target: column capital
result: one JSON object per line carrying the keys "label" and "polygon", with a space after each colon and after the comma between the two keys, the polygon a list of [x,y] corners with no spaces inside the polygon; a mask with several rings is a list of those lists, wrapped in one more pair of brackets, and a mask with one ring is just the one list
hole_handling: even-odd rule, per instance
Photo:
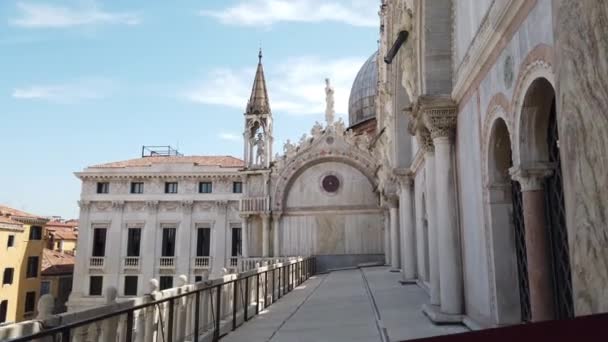
{"label": "column capital", "polygon": [[455,102],[448,96],[421,96],[418,100],[416,107],[419,117],[421,117],[426,127],[430,132],[432,139],[441,138],[452,138],[454,134],[457,122],[457,107]]}
{"label": "column capital", "polygon": [[112,208],[115,210],[120,211],[124,209],[125,203],[124,201],[112,201]]}
{"label": "column capital", "polygon": [[538,164],[523,166],[520,165],[509,168],[509,173],[512,179],[520,183],[522,191],[534,191],[543,189],[543,183],[544,179],[552,175],[554,171],[555,165],[552,163],[536,163]]}
{"label": "column capital", "polygon": [[272,215],[273,219],[276,220],[280,219],[282,215],[282,212],[274,212]]}
{"label": "column capital", "polygon": [[434,151],[434,145],[432,137],[430,132],[425,126],[421,126],[419,125],[416,132],[416,136],[419,147],[426,153],[433,153]]}
{"label": "column capital", "polygon": [[214,203],[216,207],[216,208],[221,209],[226,209],[228,205],[228,201],[226,200],[218,200]]}
{"label": "column capital", "polygon": [[187,213],[189,213],[191,212],[193,207],[194,201],[190,200],[185,200],[181,202],[182,210]]}
{"label": "column capital", "polygon": [[159,205],[159,201],[155,200],[153,201],[146,201],[145,204],[146,208],[151,211],[155,211],[158,209]]}
{"label": "column capital", "polygon": [[261,214],[260,212],[260,217],[263,219],[267,219],[271,217],[271,214],[268,212],[262,212]]}
{"label": "column capital", "polygon": [[394,168],[393,172],[402,190],[403,189],[410,189],[413,184],[414,180],[414,173],[408,168]]}
{"label": "column capital", "polygon": [[79,199],[78,204],[81,209],[81,210],[86,211],[90,210],[91,204],[91,202],[87,200],[80,200]]}
{"label": "column capital", "polygon": [[245,213],[239,213],[240,218],[243,220],[248,220],[250,215],[251,214]]}

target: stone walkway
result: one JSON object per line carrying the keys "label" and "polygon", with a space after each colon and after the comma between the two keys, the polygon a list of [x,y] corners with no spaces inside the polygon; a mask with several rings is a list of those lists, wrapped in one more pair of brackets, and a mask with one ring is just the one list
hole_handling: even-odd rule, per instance
{"label": "stone walkway", "polygon": [[398,281],[401,274],[389,272],[387,267],[374,267],[351,270],[339,271],[313,277],[239,328],[222,338],[223,342],[256,342],[269,341],[273,342],[326,341],[396,341],[469,331],[463,326],[456,325],[442,326],[434,325],[422,313],[421,306],[428,301],[428,297],[424,291],[416,285],[401,285]]}

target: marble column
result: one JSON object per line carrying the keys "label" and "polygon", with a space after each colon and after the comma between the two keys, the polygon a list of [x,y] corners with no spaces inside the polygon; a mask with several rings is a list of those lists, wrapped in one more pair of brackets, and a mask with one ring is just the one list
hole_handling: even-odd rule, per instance
{"label": "marble column", "polygon": [[384,223],[384,246],[385,262],[386,266],[391,264],[390,255],[390,220],[389,215],[388,208],[384,208],[384,213],[383,217]]}
{"label": "marble column", "polygon": [[[103,283],[104,291],[104,295],[106,287],[113,286],[119,289],[119,275],[122,268],[122,261],[121,257],[126,253],[122,251],[127,249],[123,247],[123,243],[127,243],[122,238],[123,214],[125,205],[125,201],[112,201],[112,216],[110,229],[107,231],[105,264],[104,269],[105,274]],[[116,251],[113,253],[110,251]]]}
{"label": "marble column", "polygon": [[[91,203],[88,201],[79,200],[78,204],[80,208],[78,238],[78,247],[75,257],[76,261],[74,267],[74,279],[85,279],[88,275],[89,258],[92,254],[92,228],[90,224],[90,213]],[[77,297],[89,295],[84,287],[84,281],[77,281],[73,283],[72,295],[70,293],[70,304]]]}
{"label": "marble column", "polygon": [[440,285],[440,308],[442,313],[452,315],[461,315],[464,311],[464,289],[461,254],[461,246],[457,212],[457,201],[453,152],[454,148],[453,139],[457,120],[455,107],[447,104],[448,100],[441,99],[432,101],[432,105],[424,109],[424,121],[431,134],[435,151],[435,174],[436,192],[442,195],[436,196],[437,234],[437,243],[439,259]]}
{"label": "marble column", "polygon": [[550,320],[554,318],[553,288],[549,239],[547,225],[545,219],[545,202],[543,186],[543,179],[551,175],[551,170],[541,168],[532,170],[526,170],[516,167],[511,169],[511,175],[521,185],[524,222],[527,265],[531,312],[532,321],[539,321]]}
{"label": "marble column", "polygon": [[268,257],[269,255],[269,238],[270,218],[270,214],[265,213],[261,215],[262,221],[262,256],[264,257]]}
{"label": "marble column", "polygon": [[[427,138],[427,145],[422,145],[425,150],[424,158],[425,160],[425,181],[426,205],[428,224],[428,239],[429,261],[429,282],[430,304],[435,305],[440,305],[440,280],[437,233],[436,198],[435,175],[435,158],[434,147],[431,141],[430,145]],[[424,133],[419,132],[417,136]],[[428,131],[425,133],[428,135]]]}
{"label": "marble column", "polygon": [[568,0],[553,0],[554,28],[553,36],[555,41],[553,69],[555,73],[556,89],[556,101],[564,193],[564,198],[572,279],[574,308],[576,316],[608,312],[608,293],[606,289],[608,282],[608,193],[606,189],[608,182],[608,154],[605,149],[608,144],[608,117],[605,112],[608,107],[608,66],[605,59],[608,54],[608,42],[606,38],[606,28],[608,24],[608,2],[601,0],[572,1]]}
{"label": "marble column", "polygon": [[393,195],[388,201],[389,207],[390,233],[391,257],[391,271],[395,272],[399,271],[400,267],[400,257],[399,234],[399,212],[398,201],[397,197]]}
{"label": "marble column", "polygon": [[400,187],[399,209],[400,223],[401,253],[402,283],[415,283],[416,273],[416,240],[414,217],[414,205],[412,189],[413,182],[412,173],[407,170],[400,170],[395,172],[398,178]]}
{"label": "marble column", "polygon": [[280,226],[281,214],[274,214],[273,217],[273,256],[275,257],[279,257],[280,255]]}
{"label": "marble column", "polygon": [[241,214],[241,221],[242,243],[242,255],[245,259],[249,257],[249,227],[248,223],[249,219],[249,215],[247,214]]}

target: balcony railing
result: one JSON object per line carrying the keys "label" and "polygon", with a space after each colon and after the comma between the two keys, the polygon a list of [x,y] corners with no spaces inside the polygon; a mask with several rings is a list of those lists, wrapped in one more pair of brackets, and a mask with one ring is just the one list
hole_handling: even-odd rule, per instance
{"label": "balcony railing", "polygon": [[259,212],[267,212],[269,209],[269,197],[250,197],[248,198],[244,198],[240,200],[239,210],[242,212],[254,213]]}
{"label": "balcony railing", "polygon": [[139,267],[139,257],[125,257],[124,260],[124,268],[129,269],[138,269]]}
{"label": "balcony railing", "polygon": [[162,269],[170,269],[175,268],[175,257],[160,257],[159,262],[159,267]]}
{"label": "balcony railing", "polygon": [[[315,259],[312,257],[258,268],[244,273],[226,275],[220,278],[160,291],[154,288],[150,295],[116,303],[116,296],[108,298],[111,304],[73,313],[52,315],[54,300],[48,294],[41,297],[38,307],[40,312],[37,321],[28,321],[5,327],[0,327],[0,339],[8,342],[43,341],[151,341],[218,341],[220,337],[244,323],[264,309],[305,281],[315,273]],[[115,289],[105,293],[116,293]]]}
{"label": "balcony railing", "polygon": [[239,265],[239,260],[242,258],[238,257],[230,257],[229,260],[229,265],[227,265],[231,268],[237,269]]}
{"label": "balcony railing", "polygon": [[198,256],[194,258],[194,269],[209,269],[211,265],[211,260],[212,258],[208,256]]}
{"label": "balcony railing", "polygon": [[238,265],[238,272],[243,272],[247,271],[266,265],[270,265],[278,263],[284,263],[299,259],[301,257],[253,257],[249,258],[240,258]]}
{"label": "balcony railing", "polygon": [[104,266],[105,257],[90,257],[89,263],[89,267],[92,268],[103,268]]}

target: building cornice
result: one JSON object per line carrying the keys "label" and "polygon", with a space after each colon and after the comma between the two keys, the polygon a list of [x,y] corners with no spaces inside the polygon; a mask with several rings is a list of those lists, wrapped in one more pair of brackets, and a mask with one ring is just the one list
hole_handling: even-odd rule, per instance
{"label": "building cornice", "polygon": [[182,173],[178,172],[158,173],[143,173],[139,172],[125,173],[95,172],[86,172],[74,172],[75,176],[81,180],[88,179],[149,179],[197,179],[204,178],[209,179],[213,178],[218,179],[237,179],[242,177],[243,172],[207,173]]}
{"label": "building cornice", "polygon": [[488,11],[468,49],[462,60],[456,69],[452,96],[455,101],[459,103],[472,85],[500,42],[504,39],[505,34],[510,24],[524,7],[530,7],[530,2],[536,0],[509,0],[505,1],[494,1]]}

